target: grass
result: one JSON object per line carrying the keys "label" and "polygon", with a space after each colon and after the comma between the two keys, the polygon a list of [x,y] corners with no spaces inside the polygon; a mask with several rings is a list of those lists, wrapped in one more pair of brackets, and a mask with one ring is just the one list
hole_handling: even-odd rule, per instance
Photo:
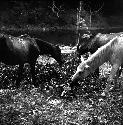
{"label": "grass", "polygon": [[75,87],[75,92],[77,96],[77,99],[74,98],[68,90],[62,98],[61,95],[63,88],[67,90],[71,81],[71,77],[76,70],[79,63],[79,59],[72,53],[70,54],[63,54],[63,56],[66,61],[61,67],[55,62],[51,64],[50,63],[52,59],[45,56],[40,56],[41,60],[38,60],[36,66],[36,72],[37,84],[39,84],[39,88],[35,88],[31,83],[31,75],[29,71],[29,67],[25,67],[25,72],[23,73],[23,77],[20,88],[17,90],[15,85],[17,77],[18,66],[7,66],[1,63],[0,70],[0,84],[1,88],[0,93],[0,124],[3,125],[62,125],[119,125],[123,124],[123,98],[122,85],[123,77],[121,76],[117,82],[117,84],[114,89],[115,91],[110,92],[110,96],[106,98],[102,98],[100,95],[105,87],[107,81],[105,77],[107,77],[110,71],[110,66],[106,63],[100,67],[100,78],[98,79],[93,76],[89,77],[84,81],[80,81],[80,86]]}

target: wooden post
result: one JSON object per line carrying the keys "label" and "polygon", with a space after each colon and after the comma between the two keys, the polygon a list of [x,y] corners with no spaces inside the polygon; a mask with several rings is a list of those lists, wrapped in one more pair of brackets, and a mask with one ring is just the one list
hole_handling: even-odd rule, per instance
{"label": "wooden post", "polygon": [[90,22],[89,20],[90,26],[91,29],[92,17],[92,13],[90,8],[90,17],[89,15],[90,19]]}
{"label": "wooden post", "polygon": [[80,1],[80,3],[79,10],[77,7],[77,21],[76,25],[77,29],[76,27],[76,35],[77,33],[76,37],[77,36],[76,40],[76,44],[79,44],[80,32],[79,33],[80,27],[80,23],[81,17],[81,13],[82,1]]}

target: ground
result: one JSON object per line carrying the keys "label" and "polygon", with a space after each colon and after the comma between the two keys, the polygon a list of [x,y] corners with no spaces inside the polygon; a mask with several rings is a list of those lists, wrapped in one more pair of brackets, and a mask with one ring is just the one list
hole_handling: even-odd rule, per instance
{"label": "ground", "polygon": [[[36,68],[36,74],[37,84],[39,84],[39,88],[35,88],[31,83],[31,77],[28,66],[25,66],[25,71],[23,74],[24,76],[19,89],[17,89],[15,85],[17,77],[18,66],[7,66],[1,63],[0,70],[0,88],[1,86],[0,95],[0,124],[3,125],[46,125],[110,125],[123,125],[123,94],[122,90],[123,90],[122,84],[123,78],[122,76],[119,78],[113,91],[111,91],[109,97],[103,98],[100,96],[105,87],[107,80],[107,76],[109,75],[111,66],[107,63],[100,67],[100,78],[98,79],[93,76],[89,77],[83,81],[80,81],[80,86],[75,87],[75,93],[77,97],[76,99],[69,91],[69,85],[71,81],[71,77],[74,73],[80,61],[79,60],[74,52],[75,48],[67,47],[61,47],[64,59],[65,59],[65,63],[60,67],[55,60],[46,56],[40,56],[37,61]],[[61,94],[64,90],[65,92],[64,96],[61,96]]]}

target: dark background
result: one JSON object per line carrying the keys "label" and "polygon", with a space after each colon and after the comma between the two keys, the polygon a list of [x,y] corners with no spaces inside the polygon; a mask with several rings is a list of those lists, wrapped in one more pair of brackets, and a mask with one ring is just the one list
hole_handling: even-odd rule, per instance
{"label": "dark background", "polygon": [[[0,2],[0,25],[2,26],[8,24],[9,26],[14,24],[14,25],[18,27],[22,27],[22,25],[26,26],[27,25],[36,25],[40,24],[41,27],[46,27],[46,25],[49,27],[56,26],[60,26],[58,27],[72,25],[76,25],[76,20],[77,8],[79,8],[81,0],[54,0],[55,1],[55,5],[59,8],[61,5],[64,12],[61,11],[59,15],[59,18],[52,10],[53,0],[31,0],[32,1],[26,0],[8,0],[10,1],[5,0]],[[123,0],[82,0],[83,2],[83,9],[86,11],[84,16],[82,17],[85,19],[87,25],[89,25],[90,8],[92,12],[94,12],[98,11],[100,7],[101,8],[99,12],[95,14],[95,13],[92,16],[92,26],[95,27],[122,27],[123,25]],[[88,13],[88,18],[83,17]],[[102,9],[101,7],[102,5]]]}
{"label": "dark background", "polygon": [[[83,2],[90,5],[92,9],[92,10],[96,10],[104,3],[103,9],[104,15],[113,15],[122,14],[123,12],[123,0],[82,0]],[[78,7],[79,3],[80,0],[73,0],[64,2],[68,7],[68,8],[71,7],[69,8],[74,8]]]}
{"label": "dark background", "polygon": [[[118,15],[116,14],[121,15],[123,12],[123,0],[83,0],[84,3],[91,6],[92,10],[96,10],[104,3],[103,9],[101,10],[103,10],[103,14],[107,16],[108,15]],[[79,6],[79,2],[80,0],[55,0],[56,3],[60,5],[65,5],[63,6],[67,9],[75,9]],[[52,2],[52,0],[33,0],[29,1],[25,0],[20,0],[28,3],[32,3],[32,7],[39,6],[39,5],[46,6],[50,5]],[[11,8],[14,4],[17,1],[15,0],[4,0],[6,1],[1,1],[0,4],[0,10],[3,10],[9,8],[7,9],[11,9]],[[86,6],[85,9],[87,9]]]}

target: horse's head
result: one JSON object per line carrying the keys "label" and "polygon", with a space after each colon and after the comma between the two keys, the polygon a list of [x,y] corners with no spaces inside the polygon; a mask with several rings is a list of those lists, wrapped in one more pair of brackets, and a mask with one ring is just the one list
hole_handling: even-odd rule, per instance
{"label": "horse's head", "polygon": [[90,69],[88,65],[84,62],[80,62],[82,63],[77,67],[77,71],[76,72],[72,77],[72,82],[74,83],[78,82],[78,81],[83,79],[87,77],[90,73]]}
{"label": "horse's head", "polygon": [[58,45],[55,45],[54,49],[55,48],[52,54],[52,55],[54,58],[59,64],[60,65],[64,64],[63,63],[62,54],[61,55],[61,50]]}
{"label": "horse's head", "polygon": [[89,52],[89,44],[90,44],[92,39],[92,35],[84,34],[80,39],[78,43],[77,44],[77,51],[76,51],[78,56],[80,57],[80,55],[82,55],[88,52]]}
{"label": "horse's head", "polygon": [[88,52],[88,48],[87,45],[81,44],[82,45],[78,44],[77,47],[76,53],[79,58],[82,57],[80,56]]}

